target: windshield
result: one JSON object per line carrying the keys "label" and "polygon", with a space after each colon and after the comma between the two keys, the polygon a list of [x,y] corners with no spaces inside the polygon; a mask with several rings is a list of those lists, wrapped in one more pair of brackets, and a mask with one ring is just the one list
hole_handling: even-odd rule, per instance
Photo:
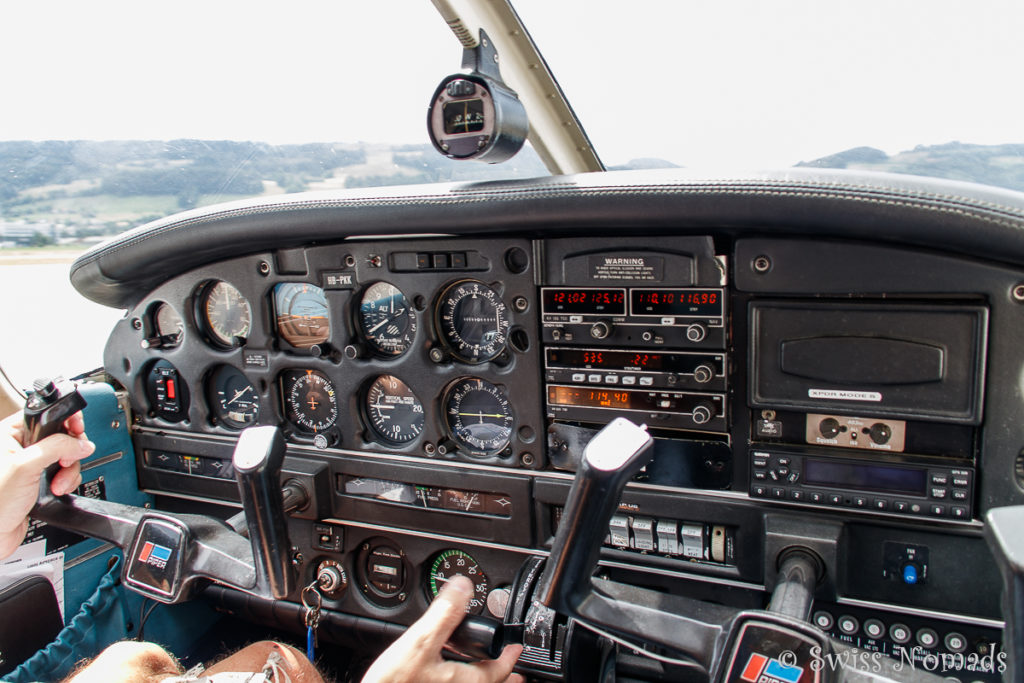
{"label": "windshield", "polygon": [[[438,81],[461,67],[461,48],[430,2],[349,3],[332,0],[296,4],[179,2],[171,6],[118,2],[6,3],[0,12],[6,30],[0,49],[5,109],[0,134],[0,309],[9,330],[0,340],[0,362],[21,388],[41,374],[72,374],[101,365],[102,343],[119,312],[90,305],[67,286],[67,266],[77,253],[109,235],[179,210],[241,197],[320,189],[458,180],[531,177],[548,173],[530,146],[504,165],[448,161],[433,151],[426,137],[426,106]],[[604,0],[559,3],[519,0],[514,3],[607,168],[680,166],[694,169],[783,168],[802,165],[881,170],[967,180],[1024,190],[1023,93],[1015,86],[1015,66],[1024,63],[1024,6],[1018,2],[694,2],[643,0],[628,6]]]}

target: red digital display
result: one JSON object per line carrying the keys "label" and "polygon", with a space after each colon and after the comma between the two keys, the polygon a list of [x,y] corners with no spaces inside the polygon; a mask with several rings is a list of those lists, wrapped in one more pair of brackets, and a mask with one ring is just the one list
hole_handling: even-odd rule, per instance
{"label": "red digital display", "polygon": [[585,368],[628,371],[645,370],[653,372],[667,372],[683,374],[691,374],[700,365],[705,364],[710,366],[717,375],[722,372],[721,360],[704,354],[690,354],[678,352],[659,352],[616,350],[549,348],[546,352],[547,367],[572,369]]}
{"label": "red digital display", "polygon": [[563,313],[593,315],[626,315],[625,289],[567,288],[548,288],[543,291],[543,305],[545,313]]}
{"label": "red digital display", "polygon": [[721,317],[723,315],[722,294],[720,290],[674,289],[632,289],[631,294],[631,310],[633,315]]}

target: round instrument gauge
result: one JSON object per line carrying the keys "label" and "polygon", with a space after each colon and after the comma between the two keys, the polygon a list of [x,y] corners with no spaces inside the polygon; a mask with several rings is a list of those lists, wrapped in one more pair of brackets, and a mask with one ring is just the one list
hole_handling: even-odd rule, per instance
{"label": "round instrument gauge", "polygon": [[144,342],[144,346],[151,348],[161,348],[168,349],[176,347],[181,343],[184,329],[184,324],[180,315],[168,303],[160,303],[154,311],[152,317],[154,334]]}
{"label": "round instrument gauge", "polygon": [[196,316],[199,326],[215,346],[227,349],[242,345],[251,332],[252,314],[250,303],[234,286],[224,281],[215,280],[202,285],[196,300]]}
{"label": "round instrument gauge", "polygon": [[465,378],[454,381],[446,390],[443,401],[446,426],[453,439],[464,449],[477,454],[494,454],[505,448],[509,444],[514,419],[508,397],[501,388],[480,378]]}
{"label": "round instrument gauge", "polygon": [[225,365],[217,368],[210,376],[208,384],[208,399],[214,416],[218,422],[229,428],[240,429],[256,424],[259,413],[259,396],[255,388],[242,372],[234,367]]}
{"label": "round instrument gauge", "polygon": [[505,348],[510,324],[507,308],[498,294],[485,283],[475,280],[461,280],[453,283],[446,288],[439,297],[436,309],[436,323],[439,333],[446,345],[457,359],[469,363],[481,363],[497,357]]}
{"label": "round instrument gauge", "polygon": [[292,283],[279,283],[274,289],[274,301],[278,334],[284,341],[297,348],[308,348],[328,340],[330,336],[330,316],[326,296],[321,288],[308,283]]}
{"label": "round instrument gauge", "polygon": [[375,379],[367,391],[364,405],[369,427],[377,438],[389,444],[405,444],[415,439],[423,432],[424,420],[423,406],[413,392],[403,381],[392,375],[384,375]]}
{"label": "round instrument gauge", "polygon": [[286,418],[300,431],[311,434],[321,433],[333,426],[338,416],[338,409],[335,388],[329,379],[322,373],[312,370],[288,370],[283,373],[281,379]]}
{"label": "round instrument gauge", "polygon": [[375,352],[385,356],[398,356],[404,353],[412,344],[417,328],[417,316],[405,296],[398,288],[388,282],[377,282],[369,287],[364,293],[359,307],[359,324],[361,331],[367,342]]}
{"label": "round instrument gauge", "polygon": [[473,583],[474,593],[467,608],[468,613],[479,614],[483,609],[487,601],[488,582],[487,577],[477,562],[467,553],[458,549],[448,549],[437,555],[430,564],[428,579],[428,596],[432,599],[437,596],[444,584],[458,575],[467,576]]}

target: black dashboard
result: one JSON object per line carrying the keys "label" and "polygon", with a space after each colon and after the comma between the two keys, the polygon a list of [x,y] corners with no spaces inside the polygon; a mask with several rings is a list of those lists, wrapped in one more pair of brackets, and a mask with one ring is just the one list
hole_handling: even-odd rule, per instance
{"label": "black dashboard", "polygon": [[[181,214],[138,229],[81,257],[71,271],[78,291],[101,303],[128,308],[106,345],[105,369],[130,401],[140,485],[170,510],[195,510],[237,502],[230,455],[242,427],[280,425],[289,444],[284,476],[309,490],[311,500],[288,519],[302,586],[326,571],[334,582],[324,594],[341,642],[388,633],[415,620],[451,573],[468,573],[476,585],[474,612],[502,616],[522,562],[548,553],[582,448],[600,427],[619,415],[647,425],[656,442],[654,460],[629,486],[607,532],[600,573],[616,580],[745,608],[762,608],[775,578],[776,560],[807,520],[834,529],[834,541],[817,547],[830,571],[819,586],[812,619],[818,627],[859,648],[921,659],[931,653],[987,655],[1000,647],[999,575],[982,536],[985,512],[1024,501],[1022,370],[1024,323],[1024,198],[1010,192],[912,178],[788,172],[726,181],[666,173],[627,173],[255,200]],[[558,677],[594,645],[563,620],[546,633],[528,634],[523,666],[536,675]],[[295,613],[219,588],[209,598],[255,621],[294,626]],[[635,664],[634,675],[672,677]]]}

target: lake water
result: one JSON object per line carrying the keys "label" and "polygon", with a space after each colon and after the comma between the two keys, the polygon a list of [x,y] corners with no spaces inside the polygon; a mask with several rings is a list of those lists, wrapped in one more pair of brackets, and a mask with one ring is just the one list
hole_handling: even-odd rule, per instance
{"label": "lake water", "polygon": [[17,387],[28,388],[37,377],[57,375],[71,377],[102,365],[103,346],[114,325],[123,316],[123,311],[105,307],[87,300],[75,291],[69,280],[70,263],[20,265],[0,265],[0,364]]}

